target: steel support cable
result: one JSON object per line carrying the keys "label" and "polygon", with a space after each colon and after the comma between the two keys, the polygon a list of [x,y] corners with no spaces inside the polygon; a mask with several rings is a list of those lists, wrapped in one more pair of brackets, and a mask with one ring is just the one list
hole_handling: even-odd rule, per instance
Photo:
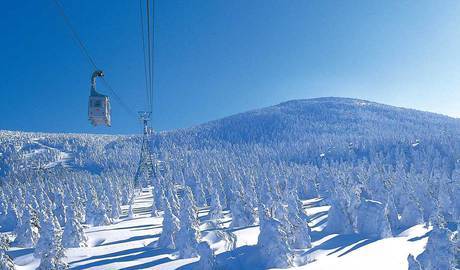
{"label": "steel support cable", "polygon": [[152,72],[151,91],[150,95],[151,97],[151,110],[153,114],[153,104],[154,86],[155,70],[155,66],[154,62],[155,58],[155,0],[152,0],[152,46],[152,67],[151,65]]}
{"label": "steel support cable", "polygon": [[150,110],[151,105],[150,100],[151,100],[150,95],[150,82],[148,76],[147,59],[145,43],[144,22],[143,10],[142,5],[142,0],[139,0],[140,18],[141,35],[142,39],[141,38],[142,44],[143,56],[144,68],[144,72],[146,91],[146,99],[147,97],[146,106],[146,111]]}
{"label": "steel support cable", "polygon": [[147,0],[146,2],[147,22],[147,42],[148,46],[147,50],[148,54],[149,80],[150,86],[150,94],[152,94],[153,87],[152,70],[152,62],[151,43],[151,39],[150,20],[150,0]]}
{"label": "steel support cable", "polygon": [[[60,14],[63,18],[67,26],[70,30],[72,34],[73,39],[76,41],[79,46],[80,49],[86,57],[92,66],[95,70],[99,70],[99,69],[96,64],[94,58],[91,57],[88,50],[79,36],[78,33],[72,24],[69,18],[66,14],[64,8],[59,0],[53,0]],[[110,90],[117,101],[127,112],[131,114],[136,115],[133,110],[131,110],[129,106],[123,102],[121,98],[119,97],[111,86],[103,76],[102,80],[108,89]]]}

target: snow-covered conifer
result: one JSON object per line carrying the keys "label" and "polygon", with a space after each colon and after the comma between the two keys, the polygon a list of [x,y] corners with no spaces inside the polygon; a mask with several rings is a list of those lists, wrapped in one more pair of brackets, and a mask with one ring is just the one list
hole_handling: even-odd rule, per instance
{"label": "snow-covered conifer", "polygon": [[64,227],[62,238],[62,243],[65,248],[82,247],[87,247],[87,237],[81,224],[80,225],[80,221],[76,215],[74,207],[71,205],[66,208],[66,223]]}
{"label": "snow-covered conifer", "polygon": [[20,219],[15,205],[11,202],[8,203],[8,208],[7,213],[2,223],[1,227],[7,230],[15,230],[15,229],[20,223]]}
{"label": "snow-covered conifer", "polygon": [[408,264],[408,270],[422,270],[420,263],[416,260],[412,254],[410,254],[410,256],[409,254],[407,258]]}
{"label": "snow-covered conifer", "polygon": [[216,189],[212,189],[211,194],[211,198],[209,214],[209,219],[213,220],[217,220],[222,218],[223,216],[223,209],[220,200],[218,191]]}
{"label": "snow-covered conifer", "polygon": [[193,191],[194,196],[197,206],[202,207],[203,207],[207,205],[206,196],[204,189],[204,187],[202,181],[196,173],[194,173],[195,184],[194,189],[194,193]]}
{"label": "snow-covered conifer", "polygon": [[7,252],[9,248],[9,241],[7,236],[5,235],[0,234],[0,270],[14,270],[16,269],[13,261],[9,255],[8,256]]}
{"label": "snow-covered conifer", "polygon": [[191,191],[189,187],[185,187],[182,191],[182,196],[180,206],[180,228],[177,234],[176,243],[176,247],[179,251],[180,258],[189,258],[197,256],[197,248],[200,237],[199,224],[197,219],[197,215],[194,201],[193,196]]}
{"label": "snow-covered conifer", "polygon": [[423,270],[456,270],[456,244],[453,240],[453,234],[448,229],[441,226],[437,224],[435,224],[429,238],[424,252],[417,257],[417,261],[421,264]]}
{"label": "snow-covered conifer", "polygon": [[205,270],[215,270],[217,267],[216,259],[213,251],[207,242],[203,241],[198,244],[198,254],[200,258],[198,265],[196,269]]}
{"label": "snow-covered conifer", "polygon": [[58,192],[54,194],[54,203],[55,207],[53,210],[54,215],[57,219],[61,227],[65,225],[66,223],[66,216],[64,204],[64,201],[62,193]]}
{"label": "snow-covered conifer", "polygon": [[328,217],[327,224],[325,230],[329,233],[338,233],[349,234],[354,232],[353,225],[353,220],[349,213],[345,204],[347,204],[341,199],[331,199],[331,207],[328,212]]}
{"label": "snow-covered conifer", "polygon": [[408,198],[407,203],[404,207],[399,221],[401,228],[408,228],[418,224],[422,224],[423,222],[423,213],[419,206],[414,200],[415,199],[409,199]]}
{"label": "snow-covered conifer", "polygon": [[64,250],[61,243],[61,232],[54,230],[54,234],[52,228],[53,221],[49,221],[51,223],[45,222],[45,226],[50,230],[45,234],[47,238],[45,242],[44,240],[40,246],[41,249],[40,256],[41,259],[40,264],[37,270],[47,270],[51,269],[56,270],[63,270],[68,269],[67,263],[63,262],[63,258],[65,257]]}
{"label": "snow-covered conifer", "polygon": [[158,246],[162,248],[166,248],[173,249],[177,246],[175,242],[177,237],[177,233],[179,230],[179,220],[174,214],[172,210],[168,200],[164,200],[164,213],[162,227],[162,232],[158,241]]}
{"label": "snow-covered conifer", "polygon": [[44,216],[40,223],[40,228],[39,232],[40,236],[38,241],[35,247],[34,256],[39,259],[44,254],[48,254],[53,246],[54,248],[55,244],[57,249],[62,249],[62,245],[61,240],[62,235],[61,229],[58,222],[51,212],[47,215],[49,216]]}
{"label": "snow-covered conifer", "polygon": [[286,268],[293,265],[293,259],[289,245],[287,234],[280,221],[270,216],[263,205],[259,204],[260,233],[258,237],[258,244],[261,258],[267,268]]}
{"label": "snow-covered conifer", "polygon": [[357,221],[357,229],[358,233],[362,234],[369,237],[382,238],[386,238],[392,236],[390,225],[387,216],[387,208],[380,202],[366,199],[362,199],[358,210]]}
{"label": "snow-covered conifer", "polygon": [[311,247],[310,229],[307,223],[302,217],[303,212],[299,208],[297,195],[294,191],[292,191],[286,194],[287,198],[287,208],[288,212],[287,216],[290,224],[289,234],[288,237],[291,244],[291,247],[300,249],[301,248],[307,248]]}
{"label": "snow-covered conifer", "polygon": [[39,237],[38,231],[39,229],[39,223],[38,218],[35,212],[28,207],[26,207],[23,212],[22,222],[17,228],[15,241],[12,243],[16,246],[21,247],[25,247],[29,248],[34,246],[36,244]]}
{"label": "snow-covered conifer", "polygon": [[256,213],[254,209],[249,202],[245,197],[239,190],[233,193],[234,199],[231,204],[230,209],[232,214],[232,218],[231,227],[235,228],[239,227],[243,227],[253,225],[256,221],[255,217]]}
{"label": "snow-covered conifer", "polygon": [[110,224],[110,220],[107,216],[107,212],[105,207],[104,204],[100,203],[96,194],[93,188],[89,187],[87,191],[87,197],[86,210],[85,221],[87,224],[91,224],[95,226],[99,226],[106,225]]}

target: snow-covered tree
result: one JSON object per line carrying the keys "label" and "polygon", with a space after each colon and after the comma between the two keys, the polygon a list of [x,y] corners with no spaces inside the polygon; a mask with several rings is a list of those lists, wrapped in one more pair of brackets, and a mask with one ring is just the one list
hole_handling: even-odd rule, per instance
{"label": "snow-covered tree", "polygon": [[9,247],[9,241],[7,236],[5,235],[0,234],[0,270],[14,270],[16,269],[13,261],[10,256],[6,253],[8,251]]}
{"label": "snow-covered tree", "polygon": [[184,187],[182,191],[182,196],[180,206],[180,228],[177,234],[176,243],[176,247],[179,251],[180,258],[187,258],[194,257],[198,255],[197,250],[198,244],[200,237],[199,224],[197,218],[197,214],[195,209],[195,204],[192,193],[188,187]]}
{"label": "snow-covered tree", "polygon": [[196,269],[205,270],[213,270],[217,269],[217,265],[215,256],[213,251],[207,242],[203,241],[198,244],[198,254],[200,258]]}
{"label": "snow-covered tree", "polygon": [[411,254],[407,256],[408,266],[408,270],[422,270],[420,263],[418,262],[412,254]]}
{"label": "snow-covered tree", "polygon": [[435,224],[429,238],[424,252],[420,254],[417,258],[417,260],[420,264],[422,266],[422,270],[455,270],[457,265],[456,256],[456,244],[453,240],[453,233],[439,224]]}
{"label": "snow-covered tree", "polygon": [[85,221],[87,224],[91,224],[95,226],[99,226],[106,225],[110,224],[110,219],[108,218],[106,209],[104,205],[105,204],[100,203],[97,196],[95,191],[94,190],[90,185],[87,189],[87,193],[86,212]]}
{"label": "snow-covered tree", "polygon": [[15,241],[12,243],[16,246],[21,247],[25,247],[29,248],[34,246],[36,244],[39,237],[39,221],[35,211],[32,210],[28,207],[26,207],[23,212],[22,222],[17,228]]}
{"label": "snow-covered tree", "polygon": [[55,270],[67,269],[67,265],[61,260],[65,257],[64,250],[62,243],[62,233],[58,222],[56,218],[50,212],[49,216],[42,220],[40,230],[40,237],[34,251],[34,256],[41,259],[40,265],[37,269],[41,270],[50,269],[57,269]]}
{"label": "snow-covered tree", "polygon": [[164,200],[164,213],[162,227],[162,232],[158,241],[158,246],[162,248],[166,248],[173,249],[176,247],[176,243],[177,233],[179,230],[179,225],[180,223],[178,218],[174,214],[171,208],[170,204],[168,200]]}
{"label": "snow-covered tree", "polygon": [[209,214],[209,219],[213,220],[217,220],[222,218],[223,216],[223,209],[220,200],[218,191],[216,189],[212,189],[211,196],[211,200]]}
{"label": "snow-covered tree", "polygon": [[362,234],[368,237],[377,238],[386,238],[392,236],[390,225],[387,216],[387,207],[380,202],[366,199],[362,199],[358,210],[357,223],[357,229],[358,233]]}
{"label": "snow-covered tree", "polygon": [[55,207],[53,210],[54,215],[57,219],[61,227],[65,225],[66,223],[66,215],[65,210],[64,201],[62,193],[58,192],[57,191],[54,195],[54,203]]}
{"label": "snow-covered tree", "polygon": [[329,233],[334,233],[349,234],[354,232],[353,223],[353,219],[350,215],[344,201],[341,199],[331,199],[331,207],[328,212],[328,217],[327,224],[325,230]]}
{"label": "snow-covered tree", "polygon": [[4,217],[2,221],[2,225],[1,225],[4,230],[15,230],[15,229],[20,223],[21,222],[15,205],[11,202],[8,203],[8,208],[6,216]]}
{"label": "snow-covered tree", "polygon": [[231,227],[236,228],[249,226],[254,224],[256,220],[255,217],[256,213],[254,209],[250,203],[240,191],[236,191],[234,194],[234,199],[230,206],[230,210],[232,214],[232,218]]}
{"label": "snow-covered tree", "polygon": [[287,215],[287,219],[290,225],[289,231],[288,238],[291,244],[291,247],[299,249],[312,247],[311,246],[310,228],[304,218],[303,212],[299,206],[297,194],[293,191],[286,193],[287,199],[287,208],[288,212]]}
{"label": "snow-covered tree", "polygon": [[261,258],[267,268],[286,268],[293,265],[293,257],[289,245],[286,230],[278,220],[270,216],[267,210],[262,204],[259,204],[260,233],[258,237],[258,244]]}
{"label": "snow-covered tree", "polygon": [[414,200],[409,199],[403,209],[400,220],[400,226],[403,228],[408,228],[418,224],[422,224],[423,222],[423,213],[419,206],[418,205]]}
{"label": "snow-covered tree", "polygon": [[50,211],[48,214],[43,216],[40,222],[40,227],[39,234],[40,236],[34,250],[34,256],[39,259],[43,253],[48,251],[52,245],[56,244],[61,245],[61,229],[57,220]]}
{"label": "snow-covered tree", "polygon": [[74,207],[71,205],[66,208],[66,223],[64,227],[62,238],[62,243],[64,248],[83,247],[87,247],[87,237],[81,224],[78,218],[75,213]]}

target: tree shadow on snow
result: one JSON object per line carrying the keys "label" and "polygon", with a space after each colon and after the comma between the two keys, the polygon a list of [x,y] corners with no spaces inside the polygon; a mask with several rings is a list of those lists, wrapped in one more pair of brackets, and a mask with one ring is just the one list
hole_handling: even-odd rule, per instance
{"label": "tree shadow on snow", "polygon": [[[70,267],[71,270],[78,270],[85,269],[93,267],[97,267],[100,269],[111,269],[105,266],[106,265],[114,263],[134,261],[140,259],[149,258],[160,255],[166,255],[172,252],[171,250],[148,247],[140,247],[111,253],[107,254],[89,257],[81,260],[70,262],[70,265],[86,261],[96,260],[96,261],[81,265],[75,266]],[[147,267],[152,267],[164,263],[168,262],[173,260],[166,258],[160,258],[150,262],[139,265],[126,268],[124,269],[144,269]]]}
{"label": "tree shadow on snow", "polygon": [[158,225],[147,224],[143,225],[136,225],[124,227],[114,228],[108,228],[99,230],[95,230],[88,233],[92,233],[106,231],[107,231],[126,230],[140,228],[153,229],[161,227],[161,225]]}
{"label": "tree shadow on snow", "polygon": [[[263,263],[260,259],[260,256],[258,256],[259,250],[257,246],[242,246],[233,250],[221,253],[216,256],[217,267],[216,270],[239,270],[243,269],[260,270],[265,269]],[[177,268],[177,270],[190,270],[197,269],[198,262],[194,262]]]}
{"label": "tree shadow on snow", "polygon": [[26,255],[31,254],[33,253],[35,249],[33,248],[21,248],[23,249],[11,250],[7,251],[8,255],[13,258],[15,258]]}
{"label": "tree shadow on snow", "polygon": [[[307,217],[309,217],[309,221],[312,222],[318,219],[328,215],[328,211],[320,211],[322,212],[318,212],[309,216]],[[326,220],[325,218],[324,221]]]}
{"label": "tree shadow on snow", "polygon": [[104,246],[117,244],[126,243],[134,241],[142,240],[159,237],[161,235],[159,234],[147,234],[149,235],[144,235],[129,237],[131,238],[116,241],[110,242],[105,243],[99,246]]}
{"label": "tree shadow on snow", "polygon": [[408,241],[413,242],[414,242],[418,241],[422,239],[430,236],[432,231],[431,230],[427,232],[424,235],[415,237],[408,239]]}
{"label": "tree shadow on snow", "polygon": [[[337,235],[314,247],[304,252],[302,255],[307,255],[319,250],[334,250],[326,255],[328,256],[342,251],[348,247],[352,246],[350,249],[339,255],[339,257],[343,256],[364,246],[377,241],[377,239],[369,239],[361,235],[355,234],[348,234],[344,235]],[[312,232],[311,236],[313,241],[316,241],[325,237],[328,234],[321,232]]]}

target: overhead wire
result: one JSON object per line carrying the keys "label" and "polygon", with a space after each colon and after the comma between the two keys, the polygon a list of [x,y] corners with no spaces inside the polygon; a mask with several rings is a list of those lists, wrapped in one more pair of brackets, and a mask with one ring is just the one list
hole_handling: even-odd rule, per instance
{"label": "overhead wire", "polygon": [[148,77],[147,58],[145,42],[144,24],[144,20],[142,4],[143,0],[139,0],[140,20],[141,36],[142,48],[143,52],[144,72],[145,81],[146,99],[146,111],[147,111],[151,108],[150,101],[150,81]]}
{"label": "overhead wire", "polygon": [[[78,33],[68,17],[62,4],[59,0],[53,0],[61,16],[72,34],[73,39],[75,40],[83,54],[85,55],[90,64],[95,70],[99,70],[94,59],[89,52],[87,48],[82,40],[79,36]],[[115,99],[129,114],[136,115],[132,109],[123,101],[113,88],[103,76],[102,80]]]}
{"label": "overhead wire", "polygon": [[152,70],[152,74],[151,91],[150,96],[151,94],[151,110],[153,114],[153,104],[154,98],[153,100],[154,91],[155,71],[155,66],[154,62],[155,56],[155,0],[152,0],[152,46],[152,67],[151,65]]}
{"label": "overhead wire", "polygon": [[152,110],[153,102],[152,98],[153,94],[153,50],[152,41],[153,33],[151,34],[153,31],[150,26],[151,19],[150,18],[150,9],[151,11],[150,4],[150,0],[147,0],[146,3],[147,23],[147,42],[148,46],[147,50],[148,54],[148,64],[149,70],[148,68],[149,77],[150,89],[149,87],[150,95],[150,102],[149,100],[150,105]]}

